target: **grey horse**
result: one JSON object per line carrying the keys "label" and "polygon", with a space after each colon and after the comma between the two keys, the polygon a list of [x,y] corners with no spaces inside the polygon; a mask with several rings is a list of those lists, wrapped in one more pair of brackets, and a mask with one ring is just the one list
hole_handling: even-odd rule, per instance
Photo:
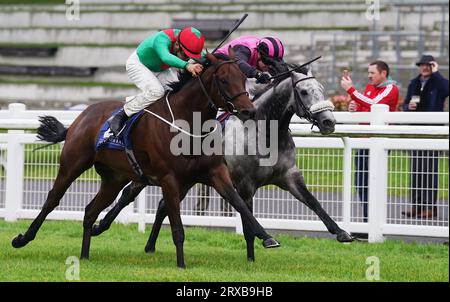
{"label": "grey horse", "polygon": [[[245,144],[246,150],[250,150],[255,140],[250,143],[249,136],[240,141],[232,136],[233,131],[225,132],[223,140],[225,152],[225,159],[236,189],[251,211],[253,210],[253,198],[258,188],[268,185],[275,185],[290,192],[297,199],[305,204],[319,216],[331,234],[335,234],[338,242],[350,242],[355,239],[338,226],[334,220],[327,214],[318,201],[307,188],[302,175],[295,162],[296,148],[289,130],[290,121],[294,114],[309,121],[313,124],[317,125],[321,133],[325,135],[334,132],[335,120],[332,113],[333,105],[328,101],[324,100],[323,86],[317,81],[308,67],[304,67],[269,85],[255,85],[254,105],[257,109],[256,120],[263,121],[277,121],[277,143],[269,145],[270,150],[269,154],[277,154],[276,162],[270,165],[261,165],[261,160],[268,154],[262,155],[258,151],[253,155],[236,155],[231,152],[226,152],[228,148],[233,148],[235,144]],[[108,229],[115,218],[123,208],[133,201],[145,186],[139,183],[131,183],[124,190],[118,202],[92,230],[92,235],[96,236]],[[157,238],[163,221],[167,215],[167,211],[163,198],[159,204],[152,230],[145,248],[145,252],[154,252]],[[254,261],[254,236],[246,235],[248,261]],[[239,131],[250,131],[237,119],[231,116],[226,125]],[[270,137],[270,126],[263,127],[258,123],[256,127],[256,136],[260,139]],[[244,234],[250,234],[245,231],[246,226],[244,222]],[[299,66],[293,65],[288,65],[295,68]]]}

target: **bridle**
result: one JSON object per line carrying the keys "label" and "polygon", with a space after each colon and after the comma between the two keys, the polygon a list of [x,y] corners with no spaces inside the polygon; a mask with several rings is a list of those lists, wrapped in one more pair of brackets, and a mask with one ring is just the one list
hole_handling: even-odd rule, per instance
{"label": "bridle", "polygon": [[312,76],[306,77],[295,81],[293,72],[292,74],[291,72],[291,78],[292,86],[294,93],[294,98],[296,103],[301,109],[304,115],[302,117],[306,119],[314,125],[318,122],[313,118],[313,113],[306,107],[301,98],[296,88],[297,84],[300,82],[311,79],[313,79],[316,77]]}
{"label": "bridle", "polygon": [[315,76],[309,76],[295,81],[293,72],[291,74],[291,81],[294,92],[294,98],[296,103],[301,109],[303,113],[302,117],[309,121],[312,125],[312,128],[314,125],[318,126],[318,122],[314,115],[323,111],[329,110],[332,111],[334,110],[334,105],[329,101],[321,101],[314,104],[309,108],[306,107],[302,100],[302,99],[297,90],[296,87],[298,83],[306,80],[315,79]]}
{"label": "bridle", "polygon": [[210,108],[215,111],[223,110],[232,114],[237,114],[238,112],[235,107],[233,103],[235,99],[242,95],[249,95],[247,91],[239,92],[232,96],[229,96],[220,84],[220,80],[217,75],[218,69],[226,64],[231,64],[236,62],[230,60],[226,60],[228,61],[223,61],[217,64],[213,72],[213,80],[217,87],[219,95],[224,102],[225,106],[226,107],[222,108],[218,107],[212,100],[209,93],[207,92],[203,82],[201,78],[202,74],[197,77],[199,81],[201,88],[203,92],[207,97]]}

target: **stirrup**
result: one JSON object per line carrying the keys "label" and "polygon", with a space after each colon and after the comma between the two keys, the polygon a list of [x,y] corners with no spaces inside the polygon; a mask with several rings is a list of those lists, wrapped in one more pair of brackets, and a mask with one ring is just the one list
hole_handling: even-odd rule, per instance
{"label": "stirrup", "polygon": [[[125,128],[126,124],[126,122],[130,117],[127,116],[123,109],[121,109],[121,110],[111,117],[110,118],[108,121],[109,125],[109,127],[111,131],[115,137],[119,137],[122,133]],[[119,131],[114,131],[112,123],[114,123],[112,122],[119,124],[117,125],[121,127],[117,130]]]}

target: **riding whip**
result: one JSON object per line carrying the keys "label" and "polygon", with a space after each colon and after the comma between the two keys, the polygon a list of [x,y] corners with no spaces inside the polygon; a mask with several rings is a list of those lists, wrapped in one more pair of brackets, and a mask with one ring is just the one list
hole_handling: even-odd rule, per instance
{"label": "riding whip", "polygon": [[212,52],[213,53],[219,49],[220,47],[229,37],[240,25],[245,19],[248,15],[246,12],[243,16],[234,26],[228,33],[224,39],[221,42]]}
{"label": "riding whip", "polygon": [[305,66],[310,64],[315,61],[321,58],[321,56],[319,56],[299,66],[285,72],[283,72],[279,74],[275,75],[271,77],[270,78],[270,79],[274,79],[285,75],[297,70]]}

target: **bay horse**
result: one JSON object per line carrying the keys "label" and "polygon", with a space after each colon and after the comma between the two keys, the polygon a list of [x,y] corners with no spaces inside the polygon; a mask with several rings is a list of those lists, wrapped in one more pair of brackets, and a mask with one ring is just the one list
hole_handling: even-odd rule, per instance
{"label": "bay horse", "polygon": [[[228,58],[207,54],[204,71],[195,80],[188,72],[183,73],[177,88],[165,100],[161,99],[146,108],[163,118],[144,113],[136,123],[131,135],[135,157],[147,179],[154,185],[161,186],[171,226],[173,241],[176,248],[177,267],[185,268],[185,264],[183,251],[184,231],[180,215],[180,202],[194,184],[201,183],[211,186],[241,214],[243,223],[248,231],[246,237],[256,236],[263,240],[264,248],[276,247],[280,244],[265,232],[234,188],[223,157],[218,155],[204,156],[173,155],[169,146],[175,134],[162,119],[170,120],[170,116],[186,121],[191,125],[194,123],[194,112],[200,112],[201,122],[215,118],[218,107],[231,111],[244,120],[251,118],[255,113],[254,107],[245,90],[245,77],[234,60],[234,53]],[[38,133],[40,138],[51,143],[65,141],[60,158],[60,165],[56,179],[39,214],[32,223],[24,235],[20,234],[11,241],[14,248],[21,248],[34,239],[46,216],[58,206],[61,199],[71,183],[85,171],[94,165],[96,172],[102,177],[99,191],[85,209],[81,258],[88,259],[93,225],[101,211],[108,207],[114,200],[123,187],[131,181],[136,184],[143,185],[142,179],[137,176],[129,164],[124,151],[103,148],[96,152],[96,140],[103,123],[124,103],[120,102],[103,102],[90,106],[82,112],[68,129],[53,117],[45,117]]]}
{"label": "bay horse", "polygon": [[[335,234],[338,242],[350,242],[354,240],[348,233],[339,227],[336,223],[326,212],[315,197],[307,188],[301,172],[296,165],[296,147],[289,129],[290,120],[294,114],[309,121],[317,126],[322,134],[326,135],[334,132],[335,120],[332,113],[333,107],[328,101],[324,101],[323,86],[317,81],[308,67],[304,67],[298,72],[294,72],[270,85],[255,85],[256,94],[254,100],[257,120],[277,120],[279,125],[277,150],[278,154],[278,161],[273,166],[260,166],[259,161],[261,154],[251,155],[225,155],[225,159],[235,186],[239,194],[244,200],[249,210],[253,211],[253,198],[258,188],[268,185],[275,185],[290,192],[296,199],[304,203],[319,216],[331,234]],[[124,191],[119,201],[94,228],[95,237],[109,228],[112,222],[122,209],[132,202],[139,193],[146,186],[136,183],[131,183]],[[163,221],[167,215],[167,207],[163,198],[159,204],[155,219],[149,239],[145,247],[145,252],[154,252],[157,238]],[[250,236],[245,238],[247,243],[247,256],[250,261],[254,261],[254,237]],[[244,131],[242,123],[232,115],[227,122],[240,131]],[[232,146],[237,143],[232,135],[228,135],[225,131],[224,144],[228,142],[228,146]],[[257,135],[266,135],[270,128],[266,128],[263,134],[258,128]],[[297,65],[288,65],[287,67],[297,68]],[[247,146],[248,138],[242,142]]]}

